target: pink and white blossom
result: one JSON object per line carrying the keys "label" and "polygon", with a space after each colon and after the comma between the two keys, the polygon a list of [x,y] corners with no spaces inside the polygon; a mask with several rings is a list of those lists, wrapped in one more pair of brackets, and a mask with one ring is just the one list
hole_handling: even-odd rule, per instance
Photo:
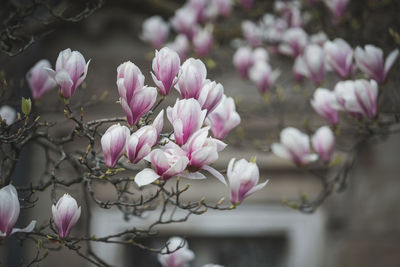
{"label": "pink and white blossom", "polygon": [[159,149],[154,149],[145,159],[151,162],[154,169],[146,168],[139,172],[135,177],[135,182],[139,187],[150,184],[158,179],[167,180],[172,177],[183,173],[187,166],[189,162],[189,160],[186,155],[186,152],[182,150],[179,146],[172,142],[168,142],[165,146],[163,146]]}
{"label": "pink and white blossom", "polygon": [[36,221],[32,221],[28,226],[23,229],[15,228],[14,227],[18,219],[20,212],[20,205],[16,188],[10,184],[0,189],[0,238],[5,238],[15,233],[20,232],[32,232],[36,224]]}
{"label": "pink and white blossom", "polygon": [[230,97],[227,97],[224,95],[220,103],[215,109],[215,110],[208,115],[206,119],[206,124],[209,126],[214,137],[222,141],[232,129],[239,125],[241,120],[239,115],[236,111],[234,100]]}
{"label": "pink and white blossom", "polygon": [[341,17],[342,17],[350,0],[324,0],[325,5],[328,7],[333,14],[334,16],[334,20],[333,18],[334,23],[337,23],[340,18]]}
{"label": "pink and white blossom", "polygon": [[369,78],[375,80],[379,83],[384,83],[386,79],[388,73],[397,58],[399,53],[398,49],[393,50],[387,57],[385,61],[384,61],[382,49],[373,45],[366,45],[363,50],[361,47],[357,47],[355,51],[355,57],[358,68]]}
{"label": "pink and white blossom", "polygon": [[133,62],[127,61],[118,66],[117,71],[117,85],[119,94],[121,98],[125,99],[125,102],[129,103],[131,100],[135,91],[138,91],[144,87],[144,82],[145,78],[140,70]]}
{"label": "pink and white blossom", "polygon": [[158,51],[156,50],[154,58],[152,62],[152,66],[153,72],[151,73],[153,80],[159,89],[159,93],[165,96],[169,94],[170,90],[174,87],[178,80],[177,76],[179,72],[180,68],[180,58],[177,52],[167,47],[165,47]]}
{"label": "pink and white blossom", "polygon": [[174,16],[171,20],[171,22],[172,26],[176,32],[186,35],[186,37],[191,41],[196,31],[198,30],[197,17],[196,11],[191,8],[187,6],[184,6],[184,7],[177,9]]}
{"label": "pink and white blossom", "polygon": [[209,5],[209,0],[188,0],[185,6],[186,7],[191,9],[194,10],[194,11],[196,15],[196,19],[198,23],[204,23],[207,19],[207,8]]}
{"label": "pink and white blossom", "polygon": [[188,263],[195,258],[195,254],[189,248],[186,241],[179,237],[171,237],[167,242],[167,247],[161,251],[165,253],[168,251],[175,251],[169,254],[159,254],[158,259],[162,267],[189,267]]}
{"label": "pink and white blossom", "polygon": [[145,86],[142,89],[135,91],[129,103],[125,98],[120,98],[120,102],[122,107],[126,114],[127,121],[130,125],[134,125],[139,122],[140,118],[148,112],[152,108],[156,101],[157,97],[157,90],[153,87],[149,87]]}
{"label": "pink and white blossom", "polygon": [[[208,137],[209,127],[204,127],[195,132],[188,140],[186,144],[181,147],[187,154],[189,161],[188,167],[189,165],[193,171],[193,169],[198,170],[202,169],[208,171],[224,184],[226,184],[225,179],[222,174],[210,166],[212,164],[218,159],[218,152],[222,151],[226,146],[226,144],[219,140],[211,137]],[[196,179],[205,178],[205,176],[200,173],[196,172]],[[189,172],[189,178],[193,176],[193,174]]]}
{"label": "pink and white blossom", "polygon": [[242,29],[243,35],[249,44],[250,45],[254,47],[260,46],[262,43],[262,31],[261,27],[260,27],[253,22],[248,20],[246,20],[242,22]]}
{"label": "pink and white blossom", "polygon": [[144,86],[144,76],[138,67],[132,62],[128,61],[120,65],[117,69],[117,82],[118,90],[120,97],[120,102],[122,107],[126,114],[128,123],[131,125],[135,125],[139,121],[141,117],[145,114],[151,109],[155,102],[157,97],[157,92],[156,88]]}
{"label": "pink and white blossom", "polygon": [[255,83],[261,94],[263,94],[270,90],[272,86],[276,81],[280,74],[280,70],[272,70],[269,64],[263,61],[257,61],[252,67],[249,72],[249,77],[252,82]]}
{"label": "pink and white blossom", "polygon": [[70,98],[74,93],[76,89],[84,80],[86,78],[88,67],[90,60],[86,63],[85,59],[81,53],[77,51],[72,51],[68,48],[60,52],[58,57],[56,63],[55,71],[51,69],[47,68],[49,74],[55,81],[59,87],[61,94],[64,98]]}
{"label": "pink and white blossom", "polygon": [[51,69],[51,65],[48,60],[42,59],[35,64],[28,72],[26,76],[31,92],[33,99],[40,99],[47,92],[55,88],[57,84],[53,78],[49,74],[48,69]]}
{"label": "pink and white blossom", "polygon": [[111,168],[115,166],[118,161],[122,156],[125,152],[125,148],[127,140],[130,135],[130,130],[126,126],[122,126],[119,124],[115,124],[110,126],[104,134],[101,139],[101,144],[104,155],[106,165]]}
{"label": "pink and white blossom", "polygon": [[167,46],[168,47],[178,53],[181,62],[183,62],[187,57],[187,55],[190,49],[190,44],[188,38],[183,34],[178,34],[172,43],[168,43]]}
{"label": "pink and white blossom", "polygon": [[325,55],[326,57],[326,61],[329,67],[333,70],[343,79],[349,77],[354,73],[355,67],[353,60],[353,50],[347,42],[342,39],[338,38],[333,41],[329,41],[325,43],[324,48]]}
{"label": "pink and white blossom", "polygon": [[358,103],[362,111],[364,116],[370,119],[374,119],[377,113],[378,103],[378,86],[376,80],[369,80],[360,79],[355,81],[354,85],[355,87],[354,93]]}
{"label": "pink and white blossom", "polygon": [[313,135],[311,140],[313,148],[324,162],[330,162],[332,158],[334,150],[335,142],[335,138],[333,133],[331,129],[327,126],[322,126]]}
{"label": "pink and white blossom", "polygon": [[130,135],[127,140],[126,147],[126,151],[128,158],[131,162],[135,164],[137,163],[151,152],[151,148],[157,143],[158,136],[157,135],[157,131],[154,126],[148,125],[141,128],[135,132]]}
{"label": "pink and white blossom", "polygon": [[0,109],[0,121],[5,121],[6,125],[10,125],[11,124],[15,121],[17,117],[17,113],[16,113],[15,109],[7,105],[3,105]]}
{"label": "pink and white blossom", "polygon": [[194,49],[194,50],[198,56],[203,57],[208,54],[212,47],[214,42],[214,38],[210,29],[205,28],[196,32],[194,36],[192,41]]}
{"label": "pink and white blossom", "polygon": [[157,143],[158,139],[163,127],[163,121],[164,109],[156,117],[151,125],[146,125],[130,135],[127,140],[126,147],[126,151],[128,158],[131,162],[135,164],[145,157],[150,153],[153,146]]}
{"label": "pink and white blossom", "polygon": [[205,110],[201,110],[201,107],[198,101],[192,98],[190,99],[177,100],[174,107],[167,107],[167,117],[173,127],[174,131],[174,137],[177,144],[181,145],[185,144],[191,135],[195,132],[200,129],[204,121],[207,111]]}
{"label": "pink and white blossom", "polygon": [[160,16],[156,15],[151,17],[150,17],[145,20],[142,25],[142,33],[141,38],[145,41],[149,43],[155,48],[160,49],[163,45],[167,39],[169,34],[169,26]]}
{"label": "pink and white blossom", "polygon": [[194,98],[198,98],[201,90],[206,80],[207,72],[206,68],[203,62],[199,59],[189,58],[182,64],[180,77],[176,85],[176,89],[180,92],[181,98],[185,99]]}
{"label": "pink and white blossom", "polygon": [[345,111],[356,118],[360,119],[363,115],[363,111],[357,100],[356,94],[355,91],[355,82],[351,80],[347,80],[345,81],[341,81],[336,84],[334,90],[335,95],[336,99],[337,106],[335,106],[336,109]]}
{"label": "pink and white blossom", "polygon": [[221,101],[224,94],[224,88],[222,84],[207,80],[201,90],[198,99],[197,99],[203,110],[206,109],[208,114],[214,110],[219,104]]}
{"label": "pink and white blossom", "polygon": [[[283,19],[270,14],[265,14],[262,21],[263,23],[263,30],[264,38],[270,42],[276,44],[280,42],[283,40],[283,37],[288,28],[287,22]],[[277,50],[277,49],[276,45],[274,45],[270,47],[275,51]]]}
{"label": "pink and white blossom", "polygon": [[335,107],[337,106],[335,93],[325,88],[319,88],[315,90],[311,104],[314,109],[318,114],[326,119],[333,125],[335,125],[339,123],[339,114],[336,108]]}
{"label": "pink and white blossom", "polygon": [[227,175],[229,183],[231,196],[231,203],[236,205],[240,203],[247,197],[265,187],[268,182],[268,180],[263,183],[258,184],[259,180],[259,170],[257,165],[253,162],[249,162],[243,158],[235,163],[235,158],[232,158],[228,165],[227,171]]}
{"label": "pink and white blossom", "polygon": [[76,224],[80,217],[81,213],[81,207],[79,207],[75,199],[68,194],[64,194],[58,201],[56,205],[52,205],[52,210],[53,220],[56,227],[58,231],[59,238],[64,238],[68,237],[71,230]]}
{"label": "pink and white blossom", "polygon": [[250,47],[245,46],[238,49],[237,49],[233,57],[233,63],[240,75],[243,79],[247,79],[248,77],[248,73],[253,63],[253,55],[252,51]]}
{"label": "pink and white blossom", "polygon": [[282,38],[282,43],[278,46],[278,51],[282,54],[296,58],[298,56],[302,54],[308,42],[308,37],[306,32],[301,28],[291,28],[287,30],[286,30]]}
{"label": "pink and white blossom", "polygon": [[273,143],[271,147],[273,153],[278,156],[290,160],[299,166],[308,164],[318,159],[317,155],[311,152],[310,147],[310,139],[308,135],[303,133],[297,129],[292,127],[287,127],[281,131],[280,136],[280,143]]}
{"label": "pink and white blossom", "polygon": [[313,44],[307,46],[304,52],[303,56],[302,56],[297,59],[301,62],[297,62],[298,66],[297,70],[298,70],[300,74],[305,76],[312,80],[316,84],[320,84],[324,80],[326,72],[325,63],[325,57],[323,49],[320,46]]}
{"label": "pink and white blossom", "polygon": [[252,62],[254,63],[259,61],[264,62],[269,62],[269,55],[266,49],[261,47],[255,48],[252,54]]}

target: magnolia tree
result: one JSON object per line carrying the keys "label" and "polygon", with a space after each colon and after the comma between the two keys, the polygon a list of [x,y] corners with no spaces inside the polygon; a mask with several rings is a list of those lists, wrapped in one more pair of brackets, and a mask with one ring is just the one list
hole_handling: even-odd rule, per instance
{"label": "magnolia tree", "polygon": [[[139,67],[133,62],[124,62],[117,68],[116,87],[120,97],[118,101],[127,116],[87,120],[84,115],[84,108],[75,95],[84,81],[92,63],[79,52],[66,49],[60,52],[53,69],[51,62],[44,59],[35,64],[26,75],[34,103],[44,97],[49,90],[59,90],[60,102],[64,107],[64,116],[73,124],[63,137],[52,132],[59,124],[41,119],[30,99],[21,99],[21,114],[5,104],[0,108],[1,122],[0,138],[1,142],[0,239],[17,238],[23,242],[33,240],[39,244],[33,259],[28,259],[23,263],[30,266],[43,260],[49,251],[65,247],[96,266],[110,266],[92,248],[92,243],[106,243],[134,246],[157,253],[160,265],[170,267],[187,266],[195,256],[183,238],[173,237],[160,248],[148,247],[135,239],[157,235],[157,226],[185,221],[192,215],[203,215],[208,209],[221,210],[233,210],[247,197],[266,186],[268,180],[259,181],[259,170],[254,159],[231,159],[225,171],[212,168],[227,144],[225,139],[230,131],[239,125],[241,120],[232,97],[225,95],[223,85],[207,78],[207,65],[213,66],[209,55],[215,43],[213,29],[225,17],[233,16],[234,8],[251,11],[258,3],[253,0],[242,0],[235,4],[230,0],[188,0],[166,23],[161,16],[153,16],[145,20],[140,38],[156,49],[152,64],[152,81],[146,81]],[[293,80],[302,85],[308,79],[312,83],[313,97],[304,99],[327,123],[316,129],[282,126],[280,136],[270,144],[270,150],[277,156],[290,161],[300,169],[318,177],[322,185],[322,191],[314,200],[302,195],[299,201],[283,201],[290,207],[306,213],[312,212],[337,188],[344,187],[360,144],[371,137],[391,133],[391,126],[398,123],[400,117],[395,113],[380,112],[380,101],[390,70],[398,55],[398,50],[394,50],[385,59],[383,50],[371,44],[362,44],[354,49],[345,40],[338,38],[331,40],[322,32],[310,34],[305,30],[310,17],[308,11],[315,5],[325,5],[332,13],[332,25],[338,25],[345,12],[348,0],[310,1],[304,6],[298,1],[274,1],[274,14],[265,14],[259,21],[243,20],[242,25],[243,39],[231,42],[236,51],[231,60],[241,78],[250,81],[266,99],[279,102],[279,80],[283,75],[280,70],[270,66],[270,53],[275,57],[288,57],[293,59]],[[90,218],[91,202],[103,209],[118,208],[128,221],[132,217],[143,217],[147,212],[157,213],[156,219],[144,228],[133,227],[105,236],[92,236],[88,227],[82,236],[74,232],[74,227],[81,217]],[[22,149],[29,144],[39,145],[45,153],[45,173],[38,182],[15,187],[12,177]],[[196,201],[181,200],[190,187],[185,179],[201,180],[212,176],[225,185],[230,193],[230,204],[222,198],[214,204],[202,198]],[[23,229],[15,228],[22,206],[26,211],[35,206],[37,200],[49,192],[52,200],[51,218],[32,217],[32,222]],[[347,153],[346,161],[335,155],[335,138],[346,138],[345,131],[357,137]],[[94,184],[99,182],[113,185],[118,197],[112,201],[104,201],[99,198]],[[173,105],[163,108],[162,103],[175,88],[180,96]],[[66,179],[60,177],[60,167],[66,165],[73,169],[75,174]],[[338,74],[333,87],[327,88],[325,78],[329,71]],[[81,184],[79,196],[70,195],[65,192],[67,188]],[[71,151],[68,147],[78,138],[87,143]],[[183,211],[185,215],[180,217],[170,209]],[[84,203],[78,203],[75,199],[82,195]],[[176,34],[171,40],[170,27]]]}

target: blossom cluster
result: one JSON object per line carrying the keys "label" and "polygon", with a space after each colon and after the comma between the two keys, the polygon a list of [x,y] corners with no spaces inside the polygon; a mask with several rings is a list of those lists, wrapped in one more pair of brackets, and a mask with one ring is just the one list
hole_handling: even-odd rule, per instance
{"label": "blossom cluster", "polygon": [[[191,179],[205,179],[204,171],[208,172],[226,185],[225,177],[211,166],[219,157],[219,153],[227,146],[223,140],[231,130],[240,123],[240,117],[236,111],[233,99],[225,95],[223,85],[217,82],[207,79],[207,70],[203,62],[199,59],[189,58],[181,64],[179,55],[167,46],[156,52],[152,64],[152,78],[158,89],[144,85],[144,76],[136,65],[131,62],[125,62],[117,68],[117,84],[120,97],[120,102],[127,116],[127,121],[131,126],[116,124],[108,128],[101,140],[106,165],[112,169],[124,155],[132,164],[136,164],[143,160],[149,162],[152,168],[145,168],[135,175],[135,183],[141,187],[152,183],[157,180],[167,180],[175,176],[185,177]],[[235,204],[239,203],[247,196],[264,186],[257,185],[259,179],[258,170],[254,163],[245,163],[243,159],[240,164],[230,163],[230,169],[255,169],[249,172],[240,172],[228,171],[231,193],[231,202]],[[162,134],[164,122],[164,109],[159,113],[150,125],[147,118],[154,110],[158,90],[161,102],[170,93],[172,88],[176,89],[180,96],[173,106],[166,107],[166,114],[174,132],[166,135]],[[139,128],[136,132],[131,131],[135,125]]]}
{"label": "blossom cluster", "polygon": [[[268,92],[279,79],[279,70],[273,70],[268,61],[270,53],[293,59],[293,73],[296,81],[301,82],[306,78],[313,82],[317,87],[310,102],[315,111],[329,122],[332,127],[337,127],[340,121],[340,112],[344,112],[357,120],[369,123],[377,119],[379,99],[379,86],[384,85],[387,80],[388,74],[399,54],[398,49],[393,50],[385,59],[383,49],[370,44],[353,48],[345,39],[337,38],[330,40],[324,32],[309,35],[305,29],[309,18],[300,1],[281,1],[277,0],[274,4],[275,14],[267,14],[257,23],[250,21],[242,21],[243,38],[246,44],[238,48],[233,56],[233,64],[242,78],[248,79],[254,83],[262,94]],[[292,127],[285,128],[280,135],[280,143],[276,143],[271,146],[271,151],[278,156],[292,160],[296,165],[301,166],[315,161],[319,158],[326,162],[331,161],[334,148],[335,138],[332,130],[326,125],[316,131],[312,139],[312,144],[316,154],[311,152],[309,136]],[[335,0],[325,0],[325,4],[334,14],[333,22],[337,23],[342,16],[349,1]],[[339,80],[332,90],[322,87],[328,72],[333,72],[338,76]],[[311,1],[312,5],[320,1]],[[365,78],[355,79],[361,75]]]}
{"label": "blossom cluster", "polygon": [[[231,130],[240,123],[240,117],[236,110],[233,99],[225,95],[223,85],[207,78],[207,71],[203,61],[191,57],[181,64],[179,55],[167,46],[156,52],[152,64],[152,79],[157,87],[145,86],[145,78],[141,71],[134,63],[127,61],[117,68],[116,82],[120,98],[119,102],[126,115],[127,125],[115,124],[110,126],[101,138],[101,145],[104,155],[104,163],[109,168],[114,168],[122,157],[126,157],[134,165],[143,160],[149,161],[151,168],[143,168],[135,177],[135,181],[138,186],[145,186],[157,180],[167,180],[175,176],[186,177],[192,179],[205,179],[203,171],[207,171],[226,185],[225,177],[211,166],[218,158],[220,153],[226,146],[223,140]],[[87,74],[90,60],[86,61],[80,52],[67,49],[60,52],[53,70],[49,61],[41,60],[30,69],[26,77],[32,93],[32,97],[37,100],[43,97],[45,93],[55,88],[59,89],[60,96],[64,99],[72,98],[76,90],[83,82]],[[258,184],[259,172],[256,164],[243,159],[236,162],[232,159],[228,167],[227,175],[230,187],[232,204],[237,205],[246,197],[264,187],[266,183]],[[16,188],[11,184],[0,189],[0,237],[7,237],[16,232],[32,232],[37,221],[33,221],[24,229],[14,228],[19,216],[20,206]],[[57,229],[59,238],[67,238],[81,216],[81,209],[74,198],[65,193],[52,208],[53,222]],[[176,89],[180,95],[173,106],[167,107],[166,112],[162,109],[151,122],[150,118],[156,107],[155,103],[158,97],[161,101],[171,93],[172,87]],[[0,108],[1,122],[10,125],[15,121],[17,116],[15,110],[7,105]],[[173,129],[172,133],[162,133],[165,112]],[[63,101],[67,106],[69,101]]]}

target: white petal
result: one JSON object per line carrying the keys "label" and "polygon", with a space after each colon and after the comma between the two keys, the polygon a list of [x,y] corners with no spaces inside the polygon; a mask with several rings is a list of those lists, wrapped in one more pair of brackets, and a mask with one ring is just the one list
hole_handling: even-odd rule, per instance
{"label": "white petal", "polygon": [[135,181],[136,183],[139,187],[150,184],[155,181],[160,177],[155,171],[149,168],[145,168],[147,169],[144,169],[135,176]]}

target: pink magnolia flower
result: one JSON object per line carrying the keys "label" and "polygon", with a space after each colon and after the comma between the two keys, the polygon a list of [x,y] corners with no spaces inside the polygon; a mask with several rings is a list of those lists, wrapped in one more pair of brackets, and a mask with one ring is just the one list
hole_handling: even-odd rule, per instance
{"label": "pink magnolia flower", "polygon": [[111,168],[115,166],[118,161],[122,156],[125,152],[125,147],[127,139],[130,135],[130,130],[126,126],[122,126],[119,124],[115,124],[110,126],[104,134],[101,139],[101,144],[104,155],[106,165]]}
{"label": "pink magnolia flower", "polygon": [[52,69],[49,61],[43,59],[36,63],[28,72],[26,76],[32,95],[32,99],[39,99],[47,92],[56,87],[56,83],[54,79],[49,75],[48,69]]}
{"label": "pink magnolia flower", "polygon": [[54,223],[58,230],[58,234],[60,238],[67,238],[71,230],[76,224],[80,217],[81,213],[81,207],[79,207],[75,199],[68,194],[64,194],[58,201],[56,205],[52,205],[52,212]]}
{"label": "pink magnolia flower", "polygon": [[326,60],[329,67],[335,71],[342,79],[349,77],[354,73],[355,67],[353,60],[353,50],[347,42],[342,39],[338,38],[333,41],[329,41],[325,43],[324,47],[324,51],[326,56]]}
{"label": "pink magnolia flower", "polygon": [[223,140],[232,129],[239,125],[241,120],[239,115],[236,111],[235,107],[235,103],[231,97],[227,98],[224,94],[220,104],[216,107],[214,111],[209,114],[206,119],[206,123],[211,129],[213,136],[218,139]]}
{"label": "pink magnolia flower", "polygon": [[145,77],[140,70],[133,62],[127,61],[118,66],[117,71],[117,85],[119,94],[121,98],[125,99],[128,104],[131,100],[135,91],[138,91],[144,87],[144,81]]}
{"label": "pink magnolia flower", "polygon": [[161,149],[154,149],[145,159],[151,162],[151,163],[154,168],[154,170],[150,168],[146,168],[141,171],[135,176],[135,180],[136,184],[140,187],[152,183],[158,179],[167,180],[172,177],[181,174],[185,170],[189,160],[186,155],[186,154],[179,146],[172,142],[168,142],[165,146],[161,147]]}
{"label": "pink magnolia flower", "polygon": [[176,86],[177,90],[180,92],[181,98],[185,99],[194,98],[198,98],[201,90],[205,82],[207,74],[206,68],[203,62],[199,59],[189,58],[182,64],[180,77]]}
{"label": "pink magnolia flower", "polygon": [[17,117],[17,113],[16,113],[15,109],[7,105],[3,105],[0,109],[0,121],[4,120],[7,126],[8,125],[12,124],[15,121]]}
{"label": "pink magnolia flower", "polygon": [[275,70],[273,71],[268,63],[261,61],[257,61],[250,70],[249,72],[249,76],[251,81],[256,84],[261,94],[263,94],[267,92],[276,81],[280,74],[280,70]]}
{"label": "pink magnolia flower", "polygon": [[243,158],[235,163],[235,158],[232,158],[228,165],[227,172],[227,176],[229,181],[231,196],[231,203],[236,205],[240,203],[247,197],[263,188],[268,182],[268,180],[263,183],[258,184],[259,180],[259,170],[255,162],[249,162]]}
{"label": "pink magnolia flower", "polygon": [[121,97],[120,100],[122,107],[126,114],[127,118],[127,122],[131,125],[135,125],[139,121],[141,117],[149,111],[153,106],[157,98],[157,90],[153,87],[148,87],[146,86],[141,89],[136,91],[133,95],[130,102],[129,102],[124,98]]}
{"label": "pink magnolia flower", "polygon": [[318,154],[321,159],[325,162],[330,162],[332,158],[334,150],[335,142],[335,138],[333,133],[331,129],[327,126],[322,126],[316,131],[312,137],[312,138],[311,142],[314,149]]}
{"label": "pink magnolia flower", "polygon": [[251,9],[253,7],[255,0],[239,0],[240,3],[244,9]]}
{"label": "pink magnolia flower", "polygon": [[49,74],[55,81],[59,87],[61,93],[64,98],[70,98],[74,93],[76,89],[84,80],[86,78],[88,67],[90,60],[86,63],[85,59],[81,53],[77,51],[72,51],[68,48],[60,52],[58,57],[56,63],[55,71],[51,69],[45,68],[48,70]]}
{"label": "pink magnolia flower", "polygon": [[168,119],[172,125],[174,130],[174,137],[177,144],[181,145],[185,144],[191,135],[195,132],[200,129],[204,121],[206,114],[207,110],[201,110],[201,107],[198,101],[192,98],[190,99],[177,100],[173,108],[169,107],[167,109],[167,115]]}
{"label": "pink magnolia flower", "polygon": [[187,7],[192,9],[195,12],[196,16],[196,21],[200,23],[201,23],[205,22],[207,18],[206,13],[206,9],[209,5],[209,0],[189,0],[186,5]]}
{"label": "pink magnolia flower", "polygon": [[[210,166],[209,165],[213,164],[218,158],[218,152],[222,151],[226,146],[226,144],[219,140],[214,138],[208,137],[209,127],[204,127],[195,132],[188,140],[186,144],[181,147],[185,151],[189,161],[188,165],[195,169],[203,169],[209,172],[213,175],[219,180],[226,185],[225,179],[222,174]],[[185,176],[189,178],[195,177],[197,179],[205,178],[205,176],[198,172],[193,173],[188,173],[190,174]]]}
{"label": "pink magnolia flower", "polygon": [[128,123],[131,125],[135,125],[139,121],[141,117],[145,114],[151,109],[155,102],[157,97],[157,92],[156,88],[144,86],[144,77],[139,68],[133,63],[128,61],[120,65],[117,69],[117,82],[118,90],[120,97],[120,102],[122,107],[126,114]]}
{"label": "pink magnolia flower", "polygon": [[135,164],[137,163],[151,152],[151,148],[157,143],[158,136],[157,135],[157,130],[152,125],[148,125],[141,128],[137,131],[133,133],[128,138],[126,145],[126,149],[128,157],[131,162]]}
{"label": "pink magnolia flower", "polygon": [[338,104],[337,109],[346,111],[351,115],[360,120],[362,116],[372,119],[377,115],[377,111],[378,86],[375,80],[371,80],[369,81],[361,79],[362,80],[350,81],[343,81],[336,84],[335,89],[335,93]]}
{"label": "pink magnolia flower", "polygon": [[264,62],[268,62],[269,60],[269,55],[266,49],[265,49],[261,47],[254,49],[254,50],[252,54],[252,62],[257,62],[259,61]]}
{"label": "pink magnolia flower", "polygon": [[360,79],[355,81],[354,86],[355,86],[354,90],[355,96],[364,116],[370,119],[372,119],[376,116],[377,112],[378,100],[378,86],[376,81],[374,80],[367,81],[367,80]]}
{"label": "pink magnolia flower", "polygon": [[151,44],[153,47],[158,49],[162,47],[166,40],[167,40],[169,32],[169,26],[160,16],[156,15],[151,17],[150,17],[145,20],[142,25],[142,34],[141,38],[145,41]]}
{"label": "pink magnolia flower", "polygon": [[298,1],[275,1],[274,8],[278,13],[280,13],[283,18],[287,23],[289,27],[302,27],[304,23],[301,11],[300,10],[301,7]]}
{"label": "pink magnolia flower", "polygon": [[196,19],[197,21],[197,14],[192,8],[185,6],[184,7],[177,9],[174,16],[171,20],[172,27],[173,27],[176,32],[184,34],[189,40],[193,40],[192,39],[199,26],[198,25]]}
{"label": "pink magnolia flower", "polygon": [[386,76],[397,58],[399,53],[398,48],[390,53],[384,62],[382,49],[379,48],[373,45],[367,45],[363,48],[357,47],[355,51],[355,57],[357,65],[362,72],[369,78],[376,80],[378,83],[382,83],[386,80]]}
{"label": "pink magnolia flower", "polygon": [[275,45],[271,47],[275,50],[277,49],[276,44],[282,41],[283,39],[284,33],[287,31],[288,27],[287,22],[281,18],[275,16],[270,14],[265,14],[262,21],[263,23],[263,30],[265,39],[269,41],[271,43],[275,43]]}
{"label": "pink magnolia flower", "polygon": [[318,159],[318,156],[310,152],[310,141],[309,136],[303,133],[297,129],[292,127],[287,127],[281,131],[280,138],[280,143],[273,143],[271,147],[273,153],[278,156],[287,159],[292,160],[297,166],[305,165]]}
{"label": "pink magnolia flower", "polygon": [[349,0],[324,0],[324,2],[333,14],[334,16],[334,23],[338,23],[337,22],[339,19],[344,13],[348,4]]}
{"label": "pink magnolia flower", "polygon": [[168,95],[172,87],[174,87],[178,80],[177,76],[180,68],[180,59],[178,54],[174,51],[168,47],[164,47],[159,51],[156,50],[154,58],[152,62],[152,68],[154,73],[151,73],[153,80],[159,89],[159,93],[164,96]]}
{"label": "pink magnolia flower", "polygon": [[302,54],[308,42],[308,37],[306,32],[301,28],[291,28],[287,30],[286,30],[282,38],[282,43],[278,46],[278,51],[282,54],[296,58],[298,56]]}
{"label": "pink magnolia flower", "polygon": [[209,52],[213,44],[214,40],[212,33],[209,29],[202,29],[198,31],[197,31],[193,38],[193,41],[192,41],[196,54],[202,57],[206,56]]}
{"label": "pink magnolia flower", "polygon": [[355,81],[349,80],[345,81],[341,81],[339,82],[335,85],[334,92],[336,97],[336,101],[337,105],[333,107],[337,108],[336,109],[345,111],[356,118],[360,119],[363,115],[363,111],[357,99],[355,91]]}
{"label": "pink magnolia flower", "polygon": [[224,94],[224,89],[222,85],[222,84],[207,80],[201,90],[198,99],[197,99],[200,105],[203,110],[206,109],[208,114],[214,110],[218,105],[221,101]]}
{"label": "pink magnolia flower", "polygon": [[232,0],[214,0],[215,4],[216,3],[219,14],[223,16],[227,16],[231,13],[232,5],[233,4]]}
{"label": "pink magnolia flower", "polygon": [[339,114],[336,108],[335,107],[337,106],[335,93],[327,89],[323,88],[318,88],[314,93],[312,101],[311,99],[311,104],[314,109],[318,114],[326,119],[333,125],[334,125],[338,124],[339,120]]}
{"label": "pink magnolia flower", "polygon": [[254,47],[259,46],[262,44],[262,29],[257,25],[251,21],[247,20],[242,22],[242,29],[243,35],[249,44]]}
{"label": "pink magnolia flower", "polygon": [[243,79],[247,79],[249,70],[251,67],[253,63],[253,56],[251,48],[250,48],[246,46],[245,47],[241,47],[237,50],[236,51],[233,57],[233,63],[235,67]]}
{"label": "pink magnolia flower", "polygon": [[163,248],[162,253],[166,253],[169,251],[175,251],[169,254],[159,254],[158,259],[162,267],[188,267],[188,263],[195,258],[195,254],[189,248],[186,241],[179,237],[173,237],[168,240],[166,248]]}
{"label": "pink magnolia flower", "polygon": [[0,238],[4,238],[18,232],[32,232],[36,224],[36,221],[32,221],[27,227],[23,229],[15,228],[14,227],[18,219],[20,212],[20,207],[17,190],[14,186],[10,184],[0,189]]}
{"label": "pink magnolia flower", "polygon": [[152,125],[148,125],[141,128],[132,134],[128,137],[126,145],[126,149],[127,155],[130,161],[135,164],[145,157],[151,152],[151,148],[157,143],[158,139],[163,127],[163,121],[164,109],[159,114],[154,120]]}
{"label": "pink magnolia flower", "polygon": [[187,57],[188,51],[189,53],[190,46],[188,38],[183,34],[179,34],[175,37],[174,42],[167,44],[167,48],[168,47],[177,52],[180,58],[180,61],[183,62]]}
{"label": "pink magnolia flower", "polygon": [[316,84],[320,84],[324,79],[326,71],[325,66],[325,57],[323,49],[320,46],[313,44],[307,46],[304,52],[304,55],[299,57],[297,62],[294,64],[298,64],[296,69],[299,73],[299,74],[309,78]]}

